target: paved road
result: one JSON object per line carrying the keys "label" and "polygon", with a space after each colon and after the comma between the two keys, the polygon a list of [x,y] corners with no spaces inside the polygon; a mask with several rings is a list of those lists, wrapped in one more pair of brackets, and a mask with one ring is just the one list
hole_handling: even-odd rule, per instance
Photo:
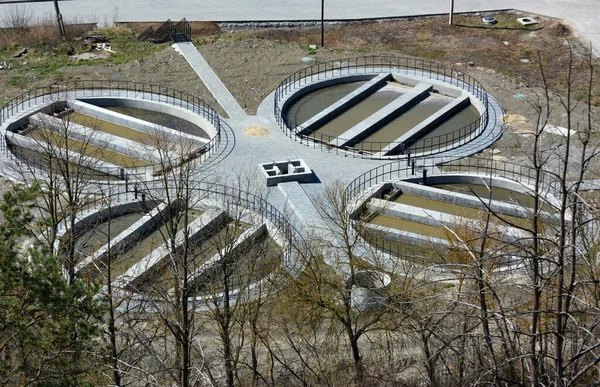
{"label": "paved road", "polygon": [[[286,20],[314,20],[320,18],[320,0],[187,0],[130,0],[121,2],[104,0],[67,0],[60,3],[62,12],[67,20],[93,21],[102,24],[111,24],[116,21],[163,21],[167,19],[178,20],[185,17],[191,20],[231,21]],[[514,8],[564,19],[570,23],[583,37],[591,41],[596,49],[600,52],[600,24],[596,21],[600,10],[600,0],[533,0],[529,1],[507,0],[455,0],[455,11],[479,11]],[[350,19],[447,13],[449,8],[449,0],[325,0],[325,18],[330,19]],[[52,1],[17,5],[21,7],[27,7],[35,17],[51,16],[53,11]],[[2,15],[16,4],[0,4],[0,24],[2,24]]]}

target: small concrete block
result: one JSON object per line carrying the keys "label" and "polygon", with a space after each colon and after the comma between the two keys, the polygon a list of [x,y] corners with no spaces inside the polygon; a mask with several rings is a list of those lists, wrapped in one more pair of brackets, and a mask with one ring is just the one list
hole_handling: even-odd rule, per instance
{"label": "small concrete block", "polygon": [[517,21],[521,24],[525,26],[533,25],[538,23],[536,20],[531,17],[524,17],[522,18],[517,18]]}
{"label": "small concrete block", "polygon": [[301,183],[308,183],[312,182],[312,170],[310,170],[305,162],[301,159],[291,160],[259,164],[260,169],[267,181],[267,186],[275,186],[280,183],[294,181]]}

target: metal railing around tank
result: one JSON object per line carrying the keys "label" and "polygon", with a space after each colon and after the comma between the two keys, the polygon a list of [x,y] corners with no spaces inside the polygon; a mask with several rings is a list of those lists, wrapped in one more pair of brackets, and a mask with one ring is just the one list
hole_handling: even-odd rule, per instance
{"label": "metal railing around tank", "polygon": [[95,188],[95,194],[82,196],[81,202],[78,206],[78,213],[88,213],[108,207],[108,202],[112,205],[138,201],[142,204],[146,201],[163,201],[169,196],[171,200],[189,203],[190,209],[198,206],[203,207],[203,201],[211,206],[215,206],[234,211],[241,208],[260,216],[262,220],[267,220],[277,229],[281,236],[287,243],[285,247],[288,254],[301,249],[303,245],[301,235],[291,222],[276,208],[268,202],[265,198],[235,187],[201,181],[187,181],[185,187],[179,186],[175,183],[170,181],[155,180],[144,182],[131,182],[126,185],[118,185],[108,182],[92,184]]}
{"label": "metal railing around tank", "polygon": [[[533,168],[519,164],[478,157],[472,157],[452,160],[442,157],[428,157],[426,158],[412,159],[411,163],[407,163],[403,160],[395,161],[381,165],[366,172],[359,176],[346,186],[344,193],[346,200],[351,201],[357,199],[361,194],[370,188],[385,182],[390,182],[407,178],[418,178],[422,173],[423,169],[427,169],[432,173],[431,169],[438,168],[445,173],[468,173],[509,179],[533,188],[538,172]],[[548,171],[539,171],[540,191],[557,197],[561,194],[560,181]]]}
{"label": "metal railing around tank", "polygon": [[[409,178],[418,178],[423,176],[423,170],[428,170],[431,174],[433,168],[439,168],[442,173],[466,173],[475,174],[487,177],[495,177],[512,180],[532,189],[538,179],[540,195],[544,196],[549,195],[559,199],[562,194],[561,182],[558,178],[547,171],[537,171],[536,169],[519,164],[478,157],[463,158],[450,161],[446,158],[436,157],[430,157],[421,159],[414,159],[409,164],[402,160],[395,161],[381,165],[366,172],[359,176],[346,186],[344,193],[345,200],[353,206],[358,205],[358,201],[368,190],[381,184]],[[375,235],[369,235],[369,244],[383,252],[396,257],[404,257],[415,263],[426,263],[427,258],[417,255],[412,247],[401,243],[397,243]]]}
{"label": "metal railing around tank", "polygon": [[[405,158],[407,153],[422,156],[431,155],[457,148],[473,140],[482,133],[488,122],[488,95],[481,83],[469,75],[454,68],[421,59],[386,56],[371,56],[340,59],[316,64],[298,71],[284,79],[275,90],[274,103],[274,114],[281,129],[290,137],[300,142],[325,151],[341,153],[347,156],[383,159],[392,158]],[[479,117],[471,123],[446,134],[419,139],[400,142],[381,142],[363,141],[353,146],[334,146],[329,144],[336,139],[342,143],[351,141],[334,136],[314,132],[305,134],[302,126],[285,116],[287,108],[284,104],[290,96],[305,86],[322,80],[351,75],[364,74],[398,73],[438,80],[460,88],[470,93],[481,102],[484,108]],[[389,155],[377,155],[385,147],[396,150]]]}
{"label": "metal railing around tank", "polygon": [[[8,120],[25,111],[48,103],[79,98],[112,97],[129,97],[168,104],[188,110],[203,117],[216,129],[216,135],[200,148],[195,150],[194,155],[200,157],[209,157],[217,151],[220,142],[222,126],[219,115],[212,107],[202,100],[190,94],[158,85],[126,81],[88,80],[78,80],[55,84],[27,91],[5,102],[0,109],[0,127]],[[103,173],[122,177],[126,174],[135,175],[154,175],[157,166],[150,166],[146,168],[135,168],[135,172],[129,168],[102,168]],[[0,151],[10,156],[17,163],[34,162],[31,157],[21,160],[12,153],[6,138],[3,134],[0,138]]]}

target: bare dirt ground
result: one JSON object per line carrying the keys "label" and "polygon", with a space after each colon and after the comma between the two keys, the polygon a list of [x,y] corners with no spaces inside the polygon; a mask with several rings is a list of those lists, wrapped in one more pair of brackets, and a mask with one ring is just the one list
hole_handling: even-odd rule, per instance
{"label": "bare dirt ground", "polygon": [[[319,27],[222,29],[214,23],[193,22],[193,39],[200,51],[247,113],[254,114],[259,105],[285,77],[306,66],[300,59],[308,55],[314,59],[313,64],[341,58],[371,55],[391,55],[423,58],[458,68],[478,79],[509,113],[523,116],[532,121],[537,116],[532,104],[542,91],[543,80],[540,74],[540,62],[544,68],[547,82],[552,92],[564,92],[566,75],[569,68],[569,44],[573,54],[572,70],[578,76],[584,72],[587,45],[573,36],[569,26],[558,20],[536,16],[540,23],[532,28],[523,28],[513,22],[519,14],[496,14],[499,24],[483,29],[479,15],[456,16],[456,26],[448,26],[446,17],[419,18],[394,21],[327,25],[325,33],[325,47],[310,50],[309,45],[321,43]],[[33,55],[20,59],[10,58],[0,50],[0,58],[14,65],[11,69],[0,71],[0,98],[8,99],[26,89],[70,79],[99,79],[128,80],[158,84],[190,93],[206,101],[223,115],[222,110],[186,61],[169,46],[144,46],[132,37],[153,23],[133,23],[120,27],[121,34],[112,43],[120,58],[79,61],[58,66],[54,71],[37,71],[34,76],[27,72],[31,63],[49,54],[30,49]],[[495,158],[525,163],[530,152],[531,137],[513,133],[513,128],[507,128],[502,139],[496,145]],[[583,98],[589,82],[584,79],[577,79],[572,88],[574,97]],[[552,125],[566,126],[565,114],[554,114]],[[600,104],[600,93],[594,79],[592,105]],[[598,108],[593,106],[593,117],[596,123],[600,117]],[[579,114],[574,121],[582,122],[586,117]],[[514,98],[518,94],[525,94],[526,100]]]}

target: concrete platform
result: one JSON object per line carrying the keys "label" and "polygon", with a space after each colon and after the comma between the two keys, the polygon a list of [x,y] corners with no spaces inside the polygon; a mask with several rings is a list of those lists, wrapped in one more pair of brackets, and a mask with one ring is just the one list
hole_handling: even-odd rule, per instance
{"label": "concrete platform", "polygon": [[421,82],[414,87],[361,122],[353,127],[349,129],[336,138],[330,141],[329,145],[338,147],[351,146],[374,132],[409,110],[425,97],[434,87],[430,84]]}

